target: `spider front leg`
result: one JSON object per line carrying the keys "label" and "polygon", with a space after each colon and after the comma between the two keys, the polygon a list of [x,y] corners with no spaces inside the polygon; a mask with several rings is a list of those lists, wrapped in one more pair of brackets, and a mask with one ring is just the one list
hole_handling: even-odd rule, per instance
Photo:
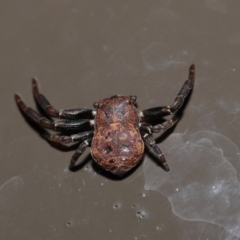
{"label": "spider front leg", "polygon": [[170,170],[168,164],[167,164],[164,156],[162,152],[158,146],[157,146],[153,137],[150,133],[144,133],[143,138],[144,141],[147,146],[151,149],[153,153],[158,159],[166,172],[168,172]]}
{"label": "spider front leg", "polygon": [[76,162],[83,153],[88,146],[90,146],[91,142],[92,142],[92,138],[90,138],[81,143],[77,150],[72,157],[69,168],[70,170],[74,169],[75,165]]}
{"label": "spider front leg", "polygon": [[72,119],[76,119],[83,118],[92,119],[95,112],[90,109],[81,108],[57,110],[53,107],[45,97],[44,95],[39,92],[38,84],[36,79],[32,79],[32,84],[33,94],[36,100],[36,101],[43,110],[51,117],[59,118]]}
{"label": "spider front leg", "polygon": [[194,64],[192,64],[189,69],[189,76],[188,80],[186,80],[182,87],[177,96],[174,100],[172,104],[172,105],[164,107],[156,107],[144,110],[145,111],[140,112],[140,115],[144,121],[154,120],[155,119],[163,117],[169,115],[173,114],[175,112],[180,109],[180,108],[184,102],[185,98],[187,97],[189,93],[192,89],[194,84],[195,74],[195,68]]}
{"label": "spider front leg", "polygon": [[64,130],[68,131],[69,130],[76,130],[93,129],[94,127],[94,120],[83,119],[75,120],[66,120],[64,119],[60,120],[52,121],[41,115],[37,112],[31,108],[26,106],[21,97],[17,94],[15,94],[15,100],[17,104],[24,114],[25,114],[33,121],[38,124],[42,127],[45,128],[59,131]]}

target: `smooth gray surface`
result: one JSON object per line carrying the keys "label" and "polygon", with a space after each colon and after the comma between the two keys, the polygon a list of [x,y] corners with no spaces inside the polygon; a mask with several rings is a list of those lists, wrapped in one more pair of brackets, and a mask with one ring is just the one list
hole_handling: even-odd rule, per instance
{"label": "smooth gray surface", "polygon": [[[124,1],[63,1],[0,1],[0,107],[1,111],[0,124],[0,239],[120,239],[236,239],[240,238],[240,191],[238,179],[239,168],[240,86],[239,80],[240,46],[239,13],[240,3],[223,0],[187,1]],[[73,151],[61,151],[52,147],[24,120],[13,99],[13,93],[20,92],[28,106],[36,107],[31,92],[31,77],[38,77],[42,91],[52,104],[57,108],[85,107],[92,108],[93,102],[114,94],[137,95],[139,109],[171,104],[188,74],[188,68],[192,62],[196,65],[196,82],[193,93],[185,109],[183,117],[171,135],[159,144],[164,152],[171,170],[168,175],[146,154],[143,163],[128,177],[119,181],[112,180],[103,174],[96,173],[90,161],[83,168],[76,172],[69,172],[68,167]]]}

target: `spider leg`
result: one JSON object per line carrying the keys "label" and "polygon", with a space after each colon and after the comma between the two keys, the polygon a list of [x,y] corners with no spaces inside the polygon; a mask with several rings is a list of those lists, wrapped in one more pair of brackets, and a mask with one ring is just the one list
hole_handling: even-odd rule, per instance
{"label": "spider leg", "polygon": [[33,78],[32,80],[32,84],[33,94],[36,100],[36,101],[43,110],[51,117],[59,118],[72,119],[76,119],[83,118],[92,119],[94,114],[94,111],[90,109],[81,108],[57,110],[53,107],[45,97],[44,95],[39,92],[39,88],[38,85],[37,80]]}
{"label": "spider leg", "polygon": [[184,102],[185,98],[187,97],[189,93],[192,89],[194,84],[195,74],[195,68],[194,64],[192,64],[189,69],[189,76],[188,80],[186,80],[181,89],[174,100],[172,104],[173,105],[162,107],[156,107],[148,109],[143,110],[140,114],[144,121],[151,120],[173,114],[175,112],[180,109],[180,108]]}
{"label": "spider leg", "polygon": [[50,141],[61,143],[68,144],[68,143],[81,142],[89,138],[92,138],[94,134],[94,132],[92,131],[87,131],[89,132],[84,132],[76,134],[70,135],[71,136],[59,135],[45,134],[45,138],[49,140]]}
{"label": "spider leg", "polygon": [[76,162],[85,150],[91,143],[92,142],[92,138],[90,138],[86,140],[80,144],[80,145],[74,154],[73,154],[69,167],[70,170],[74,168],[75,166],[75,164]]}
{"label": "spider leg", "polygon": [[168,164],[167,164],[164,156],[160,148],[157,146],[153,137],[150,133],[145,133],[143,136],[144,141],[147,146],[151,149],[153,153],[158,159],[166,172],[168,172],[170,170]]}
{"label": "spider leg", "polygon": [[15,94],[15,100],[20,109],[33,121],[40,125],[41,127],[49,129],[57,130],[76,130],[93,129],[94,125],[94,120],[83,119],[75,120],[77,121],[71,120],[66,120],[62,119],[60,120],[52,121],[41,115],[37,112],[31,108],[26,106],[21,97],[17,94]]}
{"label": "spider leg", "polygon": [[141,123],[140,128],[142,130],[147,132],[151,134],[153,133],[157,133],[162,132],[170,128],[175,125],[175,124],[178,120],[178,119],[175,114],[172,119],[167,120],[160,124],[158,124],[153,126],[147,123]]}

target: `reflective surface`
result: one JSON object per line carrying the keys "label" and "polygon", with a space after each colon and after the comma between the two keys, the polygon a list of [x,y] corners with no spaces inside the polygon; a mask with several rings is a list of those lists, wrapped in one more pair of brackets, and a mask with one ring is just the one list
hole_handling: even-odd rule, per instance
{"label": "reflective surface", "polygon": [[[1,1],[0,6],[0,90],[0,105],[1,109],[0,124],[0,239],[174,239],[240,239],[239,180],[240,161],[239,148],[240,125],[239,68],[240,51],[239,12],[240,3],[236,2],[206,0],[202,1],[157,1],[153,0],[145,1],[61,1],[25,1],[17,2]],[[27,105],[36,108],[31,91],[31,77],[38,77],[41,90],[56,109],[79,107],[93,108],[92,103],[115,94],[136,95],[139,109],[143,109],[171,104],[188,75],[188,68],[194,62],[196,66],[196,80],[193,92],[176,127],[162,136],[155,135],[158,144],[164,152],[171,171],[167,174],[156,163],[150,154],[146,153],[142,162],[125,179],[114,179],[94,165],[87,149],[81,169],[75,172],[68,171],[68,166],[75,149],[60,149],[50,145],[39,135],[37,129],[24,119],[14,101],[13,93],[20,93]]]}

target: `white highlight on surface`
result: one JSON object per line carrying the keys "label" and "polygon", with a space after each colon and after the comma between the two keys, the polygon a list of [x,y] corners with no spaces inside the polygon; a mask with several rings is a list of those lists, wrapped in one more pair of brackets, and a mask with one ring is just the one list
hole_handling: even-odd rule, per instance
{"label": "white highlight on surface", "polygon": [[201,221],[219,225],[223,227],[232,235],[240,237],[240,182],[239,184],[240,163],[239,150],[234,143],[222,135],[215,132],[208,131],[204,131],[193,134],[173,134],[161,145],[170,166],[170,172],[166,173],[152,161],[144,161],[145,190],[154,190],[159,192],[166,196],[171,204],[173,213],[184,220],[193,221]]}
{"label": "white highlight on surface", "polygon": [[185,59],[187,58],[188,54],[185,50],[180,53],[178,53],[174,54],[177,56],[171,56],[172,52],[168,47],[167,45],[162,44],[158,42],[153,42],[142,51],[142,59],[145,66],[146,70],[151,71],[161,71],[171,66],[184,65],[186,64]]}
{"label": "white highlight on surface", "polygon": [[227,9],[226,0],[205,0],[205,7],[217,12],[224,14],[227,14]]}
{"label": "white highlight on surface", "polygon": [[219,100],[217,103],[220,107],[221,108],[231,114],[236,114],[240,112],[240,104],[236,101],[232,99],[226,99],[224,100]]}
{"label": "white highlight on surface", "polygon": [[4,204],[8,204],[8,200],[13,196],[18,193],[18,192],[24,185],[24,181],[20,176],[16,176],[11,178],[3,184],[1,185],[0,190],[0,202],[1,206],[4,206]]}

